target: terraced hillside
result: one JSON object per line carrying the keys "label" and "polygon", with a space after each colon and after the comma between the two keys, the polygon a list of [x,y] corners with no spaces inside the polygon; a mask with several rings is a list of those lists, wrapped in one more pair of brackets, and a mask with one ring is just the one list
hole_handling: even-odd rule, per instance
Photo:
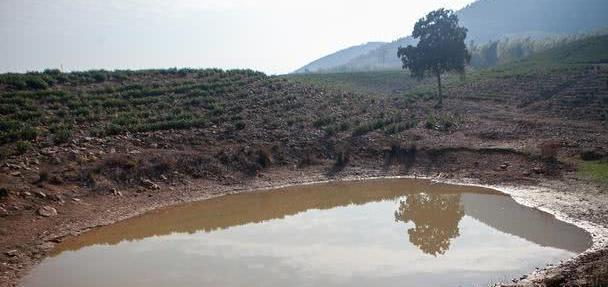
{"label": "terraced hillside", "polygon": [[[569,145],[584,149],[608,144],[603,137],[584,140],[580,126],[590,126],[586,131],[592,134],[606,127],[608,119],[608,68],[602,63],[608,41],[607,36],[577,42],[537,55],[518,63],[471,73],[465,79],[452,74],[447,80],[447,105],[441,110],[433,109],[435,87],[432,82],[413,80],[404,72],[327,74],[272,77],[250,70],[200,70],[96,71],[64,74],[57,71],[23,74],[6,74],[1,76],[0,109],[1,115],[0,150],[4,161],[14,162],[23,157],[34,157],[42,151],[64,150],[72,153],[80,143],[95,141],[103,144],[90,151],[92,160],[82,160],[82,168],[87,167],[103,154],[121,153],[154,158],[156,152],[179,153],[185,158],[194,153],[199,163],[193,172],[179,165],[174,167],[192,176],[220,176],[225,169],[252,174],[270,165],[299,164],[321,160],[335,160],[348,152],[355,157],[375,157],[393,144],[432,146],[458,132],[466,135],[457,141],[450,140],[454,146],[475,146],[497,144],[488,140],[525,139],[531,147],[539,140],[571,141]],[[158,179],[162,172],[132,172],[133,176],[104,174],[105,185],[120,184],[146,176]],[[66,177],[75,182],[87,181],[94,185],[95,180],[74,174]],[[151,148],[155,151],[137,155],[141,148]],[[560,127],[545,123],[561,121]],[[586,51],[581,57],[574,51]],[[553,136],[557,127],[559,136]]]}
{"label": "terraced hillside", "polygon": [[[373,130],[380,130],[387,134],[394,134],[416,125],[421,114],[402,109],[408,105],[406,99],[396,100],[320,88],[250,71],[188,70],[161,70],[130,72],[95,72],[64,74],[53,71],[37,74],[15,75],[3,75],[1,148],[3,160],[9,164],[8,174],[20,169],[30,170],[34,181],[40,172],[49,173],[56,181],[82,184],[96,190],[109,190],[114,186],[138,186],[143,178],[158,180],[175,171],[198,178],[202,177],[215,178],[224,174],[224,170],[253,174],[270,165],[303,164],[325,160],[332,160],[346,152],[348,143],[340,143],[352,135],[359,136]],[[72,163],[72,172],[65,172],[56,166],[57,161]],[[34,166],[28,161],[34,158],[40,159],[40,166]],[[117,166],[111,173],[108,166]],[[30,83],[44,83],[35,87]]]}

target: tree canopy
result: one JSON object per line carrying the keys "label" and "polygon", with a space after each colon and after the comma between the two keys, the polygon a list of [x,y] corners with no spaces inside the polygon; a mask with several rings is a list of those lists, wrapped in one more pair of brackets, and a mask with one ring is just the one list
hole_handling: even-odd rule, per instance
{"label": "tree canopy", "polygon": [[409,69],[413,77],[420,79],[428,75],[436,76],[438,83],[438,88],[439,106],[442,102],[441,81],[441,75],[445,72],[454,71],[464,73],[465,69],[465,65],[469,63],[471,57],[469,52],[466,47],[465,40],[468,30],[464,27],[459,26],[459,21],[457,16],[452,10],[440,9],[431,12],[419,20],[415,25],[412,37],[419,40],[417,46],[408,45],[407,47],[399,47],[397,55],[401,58],[404,69]]}

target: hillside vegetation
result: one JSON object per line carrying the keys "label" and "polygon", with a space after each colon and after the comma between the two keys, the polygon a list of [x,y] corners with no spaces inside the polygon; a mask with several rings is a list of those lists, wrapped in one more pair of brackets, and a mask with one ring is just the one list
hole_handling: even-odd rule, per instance
{"label": "hillside vegetation", "polygon": [[[75,143],[91,136],[118,142],[127,137],[159,138],[167,146],[201,150],[210,161],[218,161],[228,149],[235,157],[244,152],[250,158],[243,161],[226,160],[228,166],[238,169],[247,166],[255,170],[268,164],[255,158],[262,153],[277,153],[276,163],[292,163],[307,162],[312,157],[322,159],[338,159],[342,150],[358,149],[364,153],[369,147],[360,144],[366,136],[379,137],[375,142],[385,146],[395,139],[412,138],[421,143],[419,131],[434,130],[452,132],[466,125],[477,126],[476,137],[496,137],[493,130],[506,124],[501,118],[510,113],[528,115],[521,121],[531,121],[532,115],[582,121],[597,121],[600,129],[608,119],[607,70],[602,63],[606,56],[608,36],[579,40],[532,56],[522,61],[492,69],[471,73],[464,78],[454,75],[446,76],[448,104],[444,110],[434,110],[432,106],[435,90],[433,82],[415,81],[402,71],[307,75],[273,77],[249,70],[200,70],[182,69],[130,71],[98,71],[67,73],[51,70],[40,73],[0,75],[0,150],[3,158]],[[511,136],[526,137],[530,131],[513,131]]]}
{"label": "hillside vegetation", "polygon": [[[307,85],[246,70],[172,70],[123,71],[95,71],[64,74],[57,71],[22,74],[6,74],[1,76],[0,109],[1,140],[0,151],[3,158],[36,153],[43,149],[51,149],[100,138],[106,147],[102,152],[110,152],[109,142],[122,142],[126,137],[139,146],[138,138],[145,137],[159,147],[177,147],[204,151],[206,159],[218,163],[224,156],[244,158],[225,159],[225,163],[243,171],[255,170],[268,164],[256,157],[272,152],[276,153],[275,163],[308,161],[312,157],[323,159],[335,157],[340,147],[333,135],[362,135],[373,130],[382,130],[388,133],[395,133],[414,125],[419,113],[411,113],[404,109],[408,104],[405,99],[388,99]],[[124,143],[112,149],[128,152],[131,147]]]}

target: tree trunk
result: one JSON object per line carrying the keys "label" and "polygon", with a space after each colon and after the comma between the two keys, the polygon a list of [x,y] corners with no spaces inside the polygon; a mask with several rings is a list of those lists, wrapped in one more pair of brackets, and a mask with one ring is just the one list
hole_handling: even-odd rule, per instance
{"label": "tree trunk", "polygon": [[442,92],[441,79],[441,75],[438,71],[436,74],[438,87],[438,101],[437,106],[440,107],[442,106]]}

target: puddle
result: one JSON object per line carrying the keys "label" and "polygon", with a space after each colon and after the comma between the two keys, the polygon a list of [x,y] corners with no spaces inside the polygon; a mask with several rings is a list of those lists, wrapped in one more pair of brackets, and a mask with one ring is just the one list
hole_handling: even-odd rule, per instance
{"label": "puddle", "polygon": [[574,256],[591,246],[591,235],[576,226],[557,220],[550,214],[520,205],[507,195],[485,188],[431,183],[423,180],[391,179],[356,182],[296,186],[266,192],[244,193],[157,210],[129,220],[97,229],[61,243],[47,259],[33,269],[23,282],[25,287],[120,286],[427,286],[487,285],[493,282],[510,280],[544,265]]}

